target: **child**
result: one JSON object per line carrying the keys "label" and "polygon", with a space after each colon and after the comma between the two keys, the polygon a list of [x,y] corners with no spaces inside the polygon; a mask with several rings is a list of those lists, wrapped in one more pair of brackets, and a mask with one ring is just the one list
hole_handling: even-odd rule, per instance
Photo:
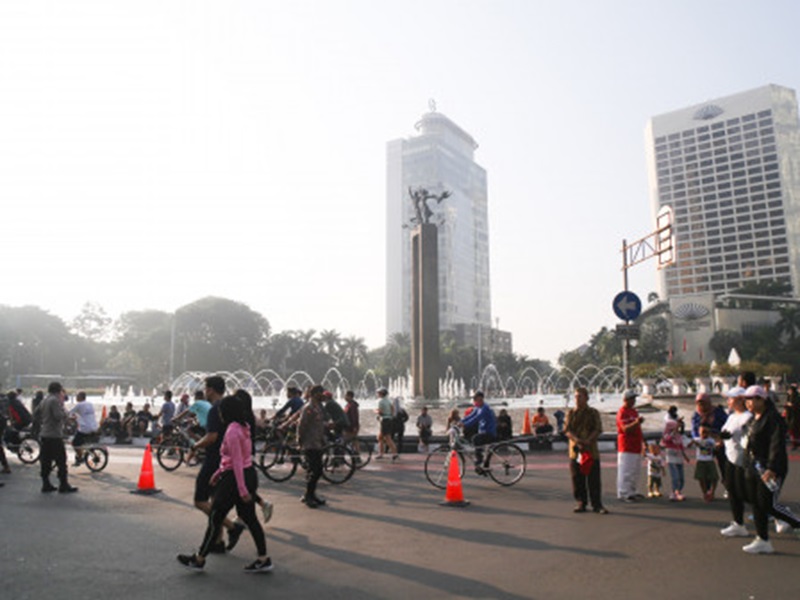
{"label": "child", "polygon": [[647,462],[648,488],[648,492],[647,496],[650,498],[662,496],[661,487],[662,489],[662,477],[665,471],[663,457],[661,456],[660,447],[657,443],[650,443],[647,447],[647,451],[645,455]]}
{"label": "child", "polygon": [[694,439],[689,445],[696,447],[696,464],[694,477],[699,483],[704,500],[707,502],[713,501],[716,488],[719,478],[716,465],[714,461],[714,449],[716,444],[715,440],[711,437],[711,431],[708,426],[702,425],[698,430],[700,437]]}
{"label": "child", "polygon": [[680,432],[680,426],[678,421],[671,419],[666,422],[661,444],[665,450],[666,460],[669,469],[672,488],[672,492],[669,498],[670,501],[684,501],[685,498],[682,493],[685,483],[683,462],[689,460],[685,452],[683,438]]}

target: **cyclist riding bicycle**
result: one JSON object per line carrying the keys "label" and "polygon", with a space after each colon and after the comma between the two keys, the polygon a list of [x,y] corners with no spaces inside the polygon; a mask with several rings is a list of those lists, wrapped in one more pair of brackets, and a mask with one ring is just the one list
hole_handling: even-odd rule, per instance
{"label": "cyclist riding bicycle", "polygon": [[486,475],[486,468],[489,466],[484,461],[482,446],[495,442],[497,438],[497,422],[496,417],[491,407],[485,404],[483,391],[478,390],[473,396],[473,409],[463,418],[462,422],[465,432],[473,428],[477,427],[477,431],[470,440],[475,447],[476,461],[475,468],[477,473],[481,475]]}

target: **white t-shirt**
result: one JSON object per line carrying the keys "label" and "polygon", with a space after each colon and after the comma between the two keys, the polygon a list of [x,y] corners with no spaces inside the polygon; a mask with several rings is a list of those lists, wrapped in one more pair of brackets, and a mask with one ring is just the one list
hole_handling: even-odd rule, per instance
{"label": "white t-shirt", "polygon": [[693,442],[696,448],[696,462],[704,462],[713,461],[714,455],[715,440],[712,438],[694,438]]}
{"label": "white t-shirt", "polygon": [[726,431],[731,433],[731,438],[724,441],[725,453],[728,461],[740,467],[744,465],[744,449],[742,445],[742,440],[746,426],[752,418],[752,415],[748,410],[740,413],[732,412],[723,426],[721,431]]}
{"label": "white t-shirt", "polygon": [[98,427],[93,405],[87,401],[78,402],[70,411],[70,414],[77,415],[77,423],[78,431],[82,433],[91,433],[97,431]]}

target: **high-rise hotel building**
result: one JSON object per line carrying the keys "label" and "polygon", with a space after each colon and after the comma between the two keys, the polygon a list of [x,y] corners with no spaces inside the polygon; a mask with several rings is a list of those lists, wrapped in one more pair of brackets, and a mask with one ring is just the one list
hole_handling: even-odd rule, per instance
{"label": "high-rise hotel building", "polygon": [[797,99],[793,90],[775,85],[766,86],[706,102],[651,118],[646,130],[650,191],[654,214],[667,205],[673,207],[677,262],[661,271],[660,294],[664,299],[696,294],[716,295],[734,291],[749,282],[779,281],[791,284],[795,297],[800,289],[800,134]]}
{"label": "high-rise hotel building", "polygon": [[452,195],[439,204],[432,201],[428,204],[434,213],[429,222],[438,224],[438,240],[439,316],[440,330],[461,331],[461,338],[475,336],[478,330],[485,340],[490,335],[491,323],[487,189],[487,172],[476,163],[474,155],[478,145],[472,137],[447,117],[434,109],[424,115],[416,125],[417,134],[408,138],[390,141],[387,145],[387,219],[386,223],[387,273],[387,335],[411,332],[411,252],[410,237],[415,210],[409,192],[423,187],[436,196],[447,190]]}

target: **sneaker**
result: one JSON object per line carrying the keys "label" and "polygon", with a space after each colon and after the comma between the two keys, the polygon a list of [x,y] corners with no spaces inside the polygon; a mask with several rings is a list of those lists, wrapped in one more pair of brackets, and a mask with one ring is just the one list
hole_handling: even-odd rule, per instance
{"label": "sneaker", "polygon": [[315,509],[319,507],[320,503],[313,497],[309,498],[304,495],[300,499],[301,502],[305,504],[309,508]]}
{"label": "sneaker", "polygon": [[78,488],[73,486],[67,485],[61,485],[58,489],[59,494],[60,493],[74,493],[78,491]]}
{"label": "sneaker", "polygon": [[273,564],[270,557],[268,557],[263,561],[257,560],[250,564],[244,567],[243,571],[246,573],[264,573],[269,572],[273,570]]}
{"label": "sneaker", "polygon": [[726,537],[750,537],[747,528],[743,525],[741,525],[733,521],[726,527],[720,530],[720,534]]}
{"label": "sneaker", "polygon": [[780,520],[776,520],[775,524],[775,528],[776,532],[780,534],[793,532],[793,529],[789,523]]}
{"label": "sneaker", "polygon": [[192,571],[203,572],[205,562],[201,563],[197,560],[197,556],[193,554],[191,555],[187,555],[179,554],[177,557],[178,562],[184,567]]}
{"label": "sneaker", "polygon": [[327,504],[327,500],[318,496],[314,495],[316,496],[313,496],[313,500],[319,505],[325,505]]}
{"label": "sneaker", "polygon": [[42,485],[41,493],[49,493],[57,491],[57,487],[48,482],[47,482]]}
{"label": "sneaker", "polygon": [[573,508],[573,512],[576,513],[583,513],[587,510],[585,505],[583,504],[578,504]]}
{"label": "sneaker", "polygon": [[764,540],[757,536],[754,541],[747,545],[743,546],[743,551],[752,554],[772,554],[774,551],[772,544],[769,540]]}
{"label": "sneaker", "polygon": [[609,514],[609,512],[605,507],[601,506],[593,508],[593,512],[598,514],[602,514],[604,515]]}
{"label": "sneaker", "polygon": [[394,462],[398,461],[400,457],[398,456],[400,455],[396,454],[392,456],[392,461]]}
{"label": "sneaker", "polygon": [[672,492],[669,497],[669,501],[671,502],[675,502],[678,501],[678,495],[674,492]]}
{"label": "sneaker", "polygon": [[272,517],[273,511],[273,505],[269,500],[264,499],[261,507],[264,523],[268,523]]}
{"label": "sneaker", "polygon": [[238,542],[241,535],[245,531],[245,526],[242,524],[237,522],[228,532],[228,543],[226,547],[226,551],[231,551],[235,547]]}

